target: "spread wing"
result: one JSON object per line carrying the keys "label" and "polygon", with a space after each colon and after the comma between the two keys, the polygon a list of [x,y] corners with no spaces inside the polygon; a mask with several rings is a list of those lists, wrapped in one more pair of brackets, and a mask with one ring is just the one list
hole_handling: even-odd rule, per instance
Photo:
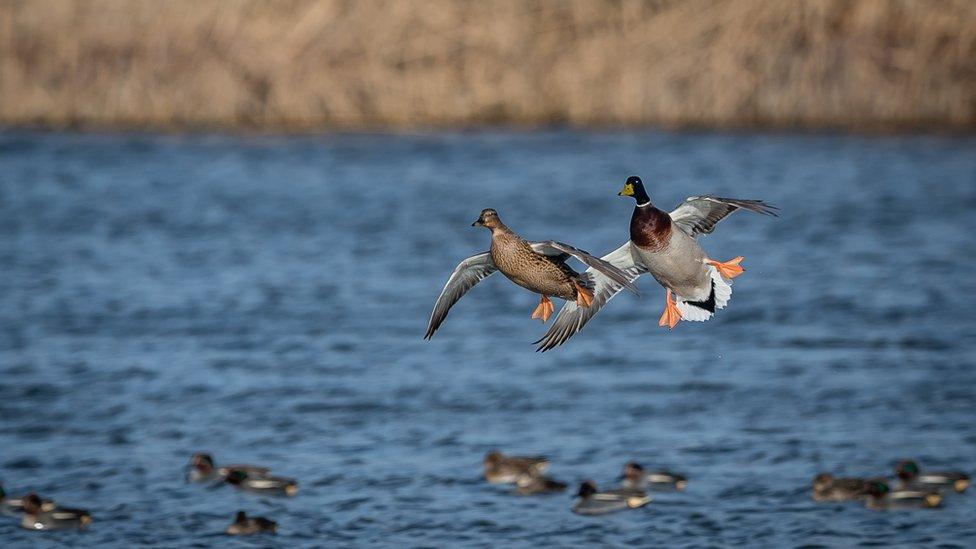
{"label": "spread wing", "polygon": [[711,233],[718,222],[736,210],[743,209],[762,214],[778,217],[777,207],[766,204],[760,200],[736,199],[707,196],[694,196],[688,198],[674,210],[670,214],[672,221],[688,234],[693,237],[698,235]]}
{"label": "spread wing", "polygon": [[533,250],[543,255],[557,257],[564,261],[570,256],[574,257],[589,267],[587,273],[594,270],[611,279],[634,294],[639,295],[637,288],[633,285],[632,280],[626,272],[609,262],[591,255],[587,252],[561,242],[549,240],[529,243]]}
{"label": "spread wing", "polygon": [[435,303],[428,325],[424,339],[429,340],[445,319],[451,307],[468,291],[479,282],[497,270],[489,252],[484,252],[467,258],[458,264]]}
{"label": "spread wing", "polygon": [[[593,303],[588,307],[579,307],[575,301],[567,301],[544,336],[534,343],[540,346],[535,350],[544,352],[564,343],[581,330],[590,319],[597,314],[607,302],[623,289],[624,285],[591,267],[586,271],[593,276],[595,284]],[[610,264],[626,274],[628,284],[632,285],[639,276],[647,272],[645,267],[635,262],[631,250],[630,241],[600,259]]]}

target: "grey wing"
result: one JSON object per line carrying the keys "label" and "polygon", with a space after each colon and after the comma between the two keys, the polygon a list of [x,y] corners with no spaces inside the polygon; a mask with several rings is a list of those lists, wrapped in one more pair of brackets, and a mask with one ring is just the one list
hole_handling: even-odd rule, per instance
{"label": "grey wing", "polygon": [[[544,352],[564,343],[581,330],[590,319],[597,314],[607,302],[623,289],[623,284],[589,267],[586,273],[591,273],[595,281],[594,297],[590,307],[579,307],[575,301],[567,301],[545,335],[534,343],[540,346],[535,350]],[[648,270],[643,265],[635,262],[631,249],[631,243],[629,241],[617,249],[601,258],[625,273],[630,284]]]}
{"label": "grey wing", "polygon": [[458,264],[436,301],[431,314],[424,339],[429,340],[445,319],[451,307],[468,291],[479,282],[496,271],[497,267],[492,260],[490,252],[485,252],[469,257]]}
{"label": "grey wing", "polygon": [[632,280],[626,272],[609,262],[594,256],[585,251],[561,242],[549,240],[529,243],[533,250],[543,255],[559,258],[564,261],[570,256],[574,257],[588,266],[587,272],[594,270],[613,280],[634,294],[639,295],[637,288],[633,285]]}
{"label": "grey wing", "polygon": [[767,204],[760,200],[737,199],[706,196],[694,196],[688,198],[674,210],[670,214],[671,220],[686,233],[693,237],[698,235],[711,233],[718,222],[736,210],[743,209],[762,214],[778,217],[777,207]]}

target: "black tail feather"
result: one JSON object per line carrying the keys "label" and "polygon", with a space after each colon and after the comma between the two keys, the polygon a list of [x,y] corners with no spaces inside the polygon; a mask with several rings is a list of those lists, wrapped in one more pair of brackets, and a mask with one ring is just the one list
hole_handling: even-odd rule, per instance
{"label": "black tail feather", "polygon": [[703,301],[684,301],[686,304],[695,306],[711,313],[714,313],[716,309],[715,288],[715,283],[713,279],[711,282],[711,292],[709,298]]}

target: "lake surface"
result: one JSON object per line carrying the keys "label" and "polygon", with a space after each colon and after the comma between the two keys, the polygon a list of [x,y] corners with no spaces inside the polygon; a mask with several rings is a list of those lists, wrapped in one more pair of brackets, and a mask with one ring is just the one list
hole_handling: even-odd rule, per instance
{"label": "lake surface", "polygon": [[[406,136],[251,137],[47,134],[0,132],[0,482],[13,495],[32,490],[93,512],[89,532],[27,532],[0,516],[0,544],[11,547],[76,546],[564,546],[588,544],[666,546],[970,546],[976,534],[976,494],[948,498],[942,510],[889,513],[809,500],[809,480],[820,471],[854,476],[887,473],[898,458],[915,457],[925,466],[976,471],[976,139],[940,137],[855,138],[842,136],[633,133],[464,133]],[[431,306],[458,260],[488,248],[488,232],[469,226],[483,207],[497,208],[505,222],[529,239],[559,239],[601,255],[624,242],[634,201],[615,195],[628,175],[641,174],[655,203],[668,208],[693,193],[764,199],[783,208],[778,220],[739,211],[702,241],[713,258],[746,257],[730,306],[707,323],[681,323],[671,334],[657,326],[665,292],[648,276],[639,281],[643,296],[620,295],[568,344],[544,355],[532,352],[545,327],[529,318],[538,298],[497,275],[476,286],[456,307],[430,343],[422,340]],[[480,480],[482,455],[495,449],[550,456],[553,477],[575,484],[587,477],[609,486],[629,459],[682,472],[691,479],[686,493],[662,494],[644,509],[597,518],[572,515],[570,494],[524,499]],[[301,482],[297,498],[270,499],[183,483],[182,468],[196,451],[210,451],[219,462],[262,463]],[[231,541],[218,536],[238,508],[279,521],[278,537]]]}

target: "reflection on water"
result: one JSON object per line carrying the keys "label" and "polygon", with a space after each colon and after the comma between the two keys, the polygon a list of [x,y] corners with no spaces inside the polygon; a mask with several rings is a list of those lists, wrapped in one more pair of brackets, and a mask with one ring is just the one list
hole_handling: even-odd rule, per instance
{"label": "reflection on water", "polygon": [[[879,137],[544,133],[414,136],[252,137],[0,134],[0,478],[11,494],[30,489],[91,510],[95,520],[83,542],[105,546],[211,544],[238,508],[279,521],[281,545],[343,544],[538,543],[756,544],[967,543],[975,533],[971,497],[951,499],[940,512],[888,514],[810,502],[806,486],[817,471],[857,475],[886,472],[897,457],[916,457],[924,464],[976,470],[974,296],[976,292],[976,140]],[[487,233],[468,226],[482,208],[493,207],[526,238],[557,238],[601,254],[623,242],[633,202],[615,196],[624,177],[641,174],[653,199],[665,207],[700,192],[766,200],[783,208],[779,220],[735,213],[704,241],[715,257],[746,256],[730,307],[705,324],[681,323],[672,334],[656,327],[665,293],[649,279],[641,279],[642,298],[621,295],[566,346],[541,356],[530,345],[546,328],[528,317],[538,298],[498,277],[482,283],[460,302],[430,343],[421,340],[431,305],[457,261],[488,246]],[[691,479],[686,493],[662,495],[641,511],[593,520],[571,514],[569,497],[519,498],[479,481],[481,456],[492,449],[549,455],[556,478],[609,485],[627,460],[683,471]],[[298,497],[283,502],[181,483],[182,466],[195,451],[209,451],[219,460],[263,463],[302,482]],[[76,533],[24,533],[4,519],[0,536],[21,544],[41,538],[74,542]]]}

